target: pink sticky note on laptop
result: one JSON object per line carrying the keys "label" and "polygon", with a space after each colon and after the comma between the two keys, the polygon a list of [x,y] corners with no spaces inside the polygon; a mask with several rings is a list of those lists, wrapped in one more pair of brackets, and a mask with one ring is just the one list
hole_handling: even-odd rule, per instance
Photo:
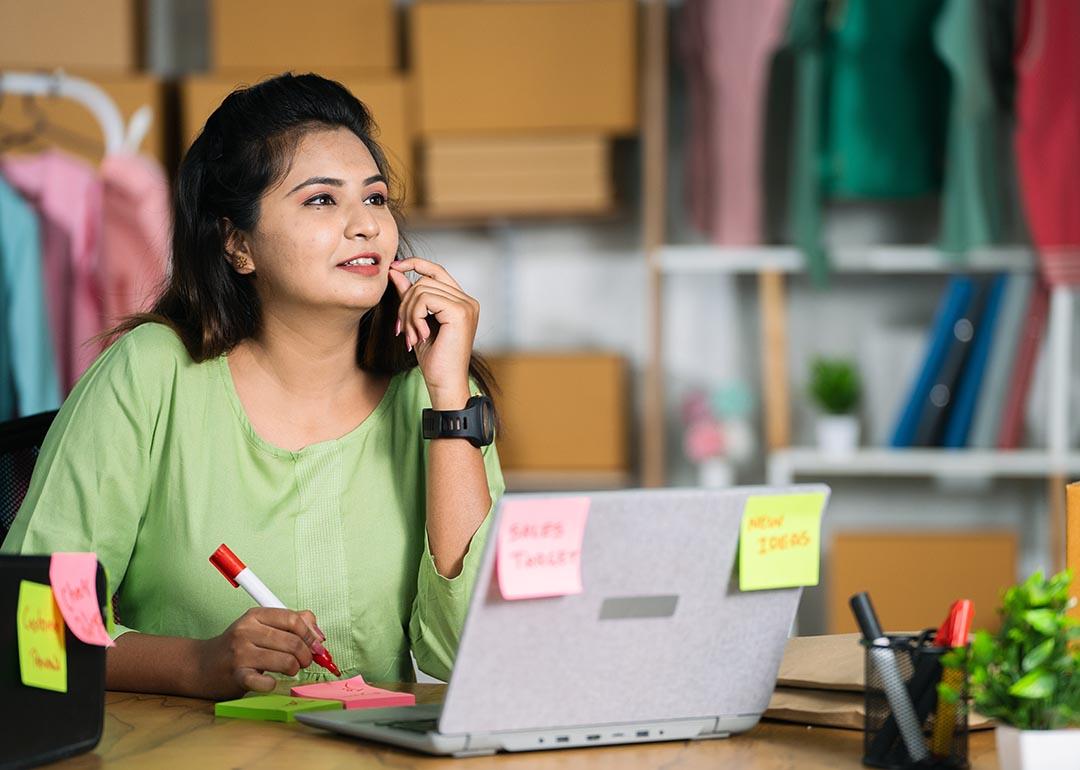
{"label": "pink sticky note on laptop", "polygon": [[93,553],[58,553],[51,555],[49,577],[53,594],[66,624],[75,636],[87,644],[109,647],[115,646],[104,625],[96,587],[97,556]]}
{"label": "pink sticky note on laptop", "polygon": [[362,676],[358,675],[349,679],[297,686],[290,689],[290,694],[295,697],[329,700],[336,700],[342,702],[345,709],[380,708],[415,705],[415,694],[391,691],[371,686],[365,682]]}
{"label": "pink sticky note on laptop", "polygon": [[497,544],[497,571],[501,595],[508,600],[568,595],[582,592],[581,565],[581,551],[590,502],[588,497],[560,497],[506,500],[501,516]]}

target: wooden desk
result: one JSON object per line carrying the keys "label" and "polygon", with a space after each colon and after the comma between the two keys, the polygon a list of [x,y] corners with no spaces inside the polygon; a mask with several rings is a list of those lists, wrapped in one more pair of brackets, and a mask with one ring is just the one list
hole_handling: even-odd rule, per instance
{"label": "wooden desk", "polygon": [[[51,766],[65,770],[80,768],[113,768],[215,770],[219,768],[239,768],[252,770],[338,768],[353,770],[368,768],[477,770],[523,768],[649,770],[676,766],[681,770],[736,768],[743,770],[840,770],[861,767],[861,732],[820,728],[765,721],[748,733],[729,739],[506,754],[458,760],[435,758],[334,735],[296,723],[275,723],[213,717],[213,702],[185,698],[109,692],[106,696],[105,733],[96,750]],[[973,770],[998,770],[992,731],[980,731],[971,735],[970,752]],[[420,703],[441,701],[443,686],[406,685],[395,689],[414,691]]]}

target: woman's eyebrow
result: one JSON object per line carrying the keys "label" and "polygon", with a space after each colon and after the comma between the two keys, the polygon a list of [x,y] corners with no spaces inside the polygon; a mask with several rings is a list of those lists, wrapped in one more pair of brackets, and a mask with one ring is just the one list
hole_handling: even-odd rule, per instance
{"label": "woman's eyebrow", "polygon": [[[290,195],[304,187],[315,185],[327,185],[337,187],[343,187],[345,184],[344,180],[332,177],[317,176],[311,177],[292,188],[287,195]],[[380,173],[367,178],[362,182],[362,186],[367,186],[379,182],[387,183],[384,175]]]}

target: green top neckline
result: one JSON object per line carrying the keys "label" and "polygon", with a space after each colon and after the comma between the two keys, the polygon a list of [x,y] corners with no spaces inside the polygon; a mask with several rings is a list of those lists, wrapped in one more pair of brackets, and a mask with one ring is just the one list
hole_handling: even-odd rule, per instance
{"label": "green top neckline", "polygon": [[391,404],[402,377],[406,372],[401,372],[392,376],[385,393],[375,408],[358,424],[340,437],[310,444],[294,451],[277,446],[264,439],[256,432],[240,400],[225,353],[218,357],[218,368],[226,397],[242,428],[246,438],[256,448],[278,458],[295,459],[344,446],[373,429],[381,420]]}

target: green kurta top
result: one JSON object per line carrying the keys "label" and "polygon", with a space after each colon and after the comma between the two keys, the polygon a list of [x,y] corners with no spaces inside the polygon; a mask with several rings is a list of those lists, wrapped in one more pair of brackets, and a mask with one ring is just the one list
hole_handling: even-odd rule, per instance
{"label": "green kurta top", "polygon": [[[443,680],[449,676],[488,528],[490,514],[472,538],[462,572],[451,580],[438,574],[428,548],[425,523],[426,445],[421,434],[421,410],[431,404],[419,367],[393,377],[381,402],[359,426],[340,438],[289,451],[271,445],[257,436],[240,403],[225,356],[195,364],[174,332],[161,324],[144,324],[116,341],[88,370],[64,404],[42,448],[27,496],[1,550],[8,553],[96,551],[119,591],[119,634],[128,631],[206,639],[221,633],[254,603],[242,589],[232,588],[207,559],[224,542],[291,608],[312,610],[327,638],[326,645],[345,676],[360,674],[372,681],[406,681],[412,678],[410,647],[421,669]],[[494,443],[482,450],[491,497],[496,502],[505,488]],[[330,676],[314,664],[297,677],[308,682]]]}

